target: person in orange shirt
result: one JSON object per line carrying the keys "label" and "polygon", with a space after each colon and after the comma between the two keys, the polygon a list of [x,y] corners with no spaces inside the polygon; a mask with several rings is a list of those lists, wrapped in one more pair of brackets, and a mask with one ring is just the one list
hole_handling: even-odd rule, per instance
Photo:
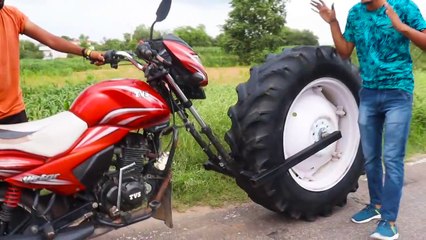
{"label": "person in orange shirt", "polygon": [[97,65],[102,65],[105,61],[102,53],[83,48],[50,33],[29,20],[27,16],[14,7],[6,5],[4,5],[4,0],[0,0],[0,124],[10,124],[24,122],[28,121],[20,85],[19,40],[19,34],[23,34],[55,50],[66,53],[82,56]]}

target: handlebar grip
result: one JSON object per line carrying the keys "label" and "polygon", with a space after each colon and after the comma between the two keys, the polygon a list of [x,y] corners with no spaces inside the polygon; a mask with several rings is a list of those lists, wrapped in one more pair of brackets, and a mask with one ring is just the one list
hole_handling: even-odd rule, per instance
{"label": "handlebar grip", "polygon": [[116,52],[115,50],[109,50],[104,53],[105,64],[109,63],[111,66],[111,67],[116,69],[118,68],[118,64],[119,60],[117,57]]}
{"label": "handlebar grip", "polygon": [[156,51],[152,49],[148,42],[143,42],[138,45],[136,49],[136,54],[139,58],[144,59],[149,61],[153,59],[156,54]]}
{"label": "handlebar grip", "polygon": [[105,63],[110,63],[114,62],[115,56],[115,52],[117,51],[113,50],[109,50],[105,52],[104,55]]}

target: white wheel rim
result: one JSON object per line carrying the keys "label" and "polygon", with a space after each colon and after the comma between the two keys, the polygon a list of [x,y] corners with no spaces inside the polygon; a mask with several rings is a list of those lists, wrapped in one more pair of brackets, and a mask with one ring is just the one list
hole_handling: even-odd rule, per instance
{"label": "white wheel rim", "polygon": [[321,78],[312,82],[303,89],[294,100],[287,114],[283,134],[283,147],[285,160],[311,145],[326,135],[338,130],[342,132],[342,138],[297,165],[289,170],[292,177],[300,186],[307,190],[316,192],[328,190],[340,182],[347,173],[352,165],[358,151],[360,138],[358,124],[358,107],[355,99],[349,89],[339,80],[332,78]]}

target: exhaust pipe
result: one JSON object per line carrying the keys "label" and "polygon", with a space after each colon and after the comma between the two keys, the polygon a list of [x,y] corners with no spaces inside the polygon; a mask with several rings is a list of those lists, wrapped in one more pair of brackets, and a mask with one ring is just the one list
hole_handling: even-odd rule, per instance
{"label": "exhaust pipe", "polygon": [[[80,225],[75,227],[71,227],[64,230],[55,235],[54,238],[56,240],[82,240],[86,239],[91,236],[94,232],[95,228],[93,224],[89,223],[88,224]],[[45,240],[46,238],[43,234],[40,234],[36,235],[16,235],[1,237],[0,239],[3,240]]]}

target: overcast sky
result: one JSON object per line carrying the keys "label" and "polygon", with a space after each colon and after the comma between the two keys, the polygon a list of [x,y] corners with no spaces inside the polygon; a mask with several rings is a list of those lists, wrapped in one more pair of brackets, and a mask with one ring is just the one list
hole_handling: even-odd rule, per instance
{"label": "overcast sky", "polygon": [[[123,33],[132,33],[138,25],[144,24],[149,27],[155,18],[155,12],[161,0],[42,0],[6,0],[4,4],[16,6],[28,16],[35,23],[53,33],[60,36],[64,35],[76,38],[81,34],[88,35],[91,40],[100,41],[104,38],[116,38],[123,39]],[[181,26],[197,26],[201,24],[205,25],[207,33],[212,36],[218,35],[221,30],[220,26],[224,24],[230,10],[230,0],[173,0],[171,10],[167,19],[156,25],[156,30],[169,31]],[[292,0],[287,5],[287,27],[303,30],[304,29],[310,30],[319,37],[320,44],[332,44],[329,27],[311,8],[309,0]],[[342,30],[346,23],[347,14],[350,8],[361,0],[323,0],[328,4],[335,3],[335,7]],[[426,17],[426,3],[422,0],[414,0],[421,10],[424,17]]]}

